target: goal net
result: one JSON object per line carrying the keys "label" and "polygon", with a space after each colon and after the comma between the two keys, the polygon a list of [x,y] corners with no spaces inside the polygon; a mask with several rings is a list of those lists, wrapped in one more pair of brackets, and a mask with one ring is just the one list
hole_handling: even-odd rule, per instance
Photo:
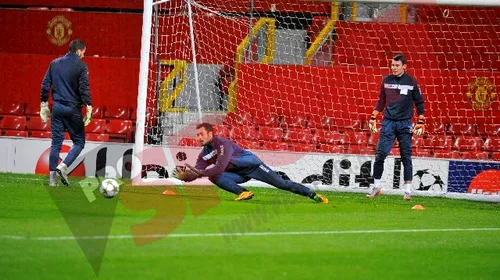
{"label": "goal net", "polygon": [[[215,125],[216,134],[233,140],[243,147],[254,151],[282,174],[296,181],[338,188],[357,187],[364,191],[372,181],[371,173],[378,135],[369,133],[368,120],[377,100],[382,78],[390,73],[390,61],[395,55],[401,53],[408,58],[408,72],[418,80],[425,100],[427,129],[424,137],[414,137],[413,146],[414,168],[414,189],[424,192],[472,192],[468,187],[480,170],[498,169],[500,157],[500,118],[497,92],[500,82],[500,8],[485,0],[484,6],[460,6],[402,3],[307,1],[295,0],[173,0],[154,3],[147,0],[145,8],[136,140],[136,154],[153,146],[168,150],[166,164],[170,168],[187,162],[194,165],[199,148],[193,125],[205,120]],[[402,183],[402,168],[397,141],[387,160],[383,180],[388,188],[397,190]],[[138,155],[143,171],[148,158]],[[489,178],[498,178],[494,172]]]}

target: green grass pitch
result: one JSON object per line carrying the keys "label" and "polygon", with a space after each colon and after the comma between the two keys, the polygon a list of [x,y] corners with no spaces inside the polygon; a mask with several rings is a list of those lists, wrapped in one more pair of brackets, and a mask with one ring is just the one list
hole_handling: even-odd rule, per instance
{"label": "green grass pitch", "polygon": [[[382,196],[370,201],[361,194],[324,192],[331,204],[318,204],[309,199],[277,189],[252,188],[255,194],[254,200],[237,202],[232,200],[235,196],[212,187],[170,187],[176,196],[161,195],[166,187],[136,187],[124,186],[118,198],[106,199],[89,187],[47,187],[45,176],[0,174],[0,278],[6,279],[315,279],[498,279],[500,272],[500,205],[496,204],[436,198],[415,197],[412,202],[404,202],[400,196]],[[414,204],[422,204],[426,210],[411,210]],[[73,178],[71,184],[75,186],[82,182]]]}

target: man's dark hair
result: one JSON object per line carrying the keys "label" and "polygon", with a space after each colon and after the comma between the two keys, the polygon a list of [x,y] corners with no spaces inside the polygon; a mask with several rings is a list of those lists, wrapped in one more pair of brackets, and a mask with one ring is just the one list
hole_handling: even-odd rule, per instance
{"label": "man's dark hair", "polygon": [[71,41],[69,45],[69,51],[72,53],[76,53],[77,50],[85,50],[86,47],[83,41],[79,39],[74,39],[76,40]]}
{"label": "man's dark hair", "polygon": [[208,132],[213,132],[213,126],[209,123],[204,122],[199,124],[196,127],[196,129],[202,128],[202,127]]}
{"label": "man's dark hair", "polygon": [[401,54],[397,54],[399,55],[394,56],[393,60],[396,61],[401,61],[403,65],[406,65],[407,63],[407,59]]}

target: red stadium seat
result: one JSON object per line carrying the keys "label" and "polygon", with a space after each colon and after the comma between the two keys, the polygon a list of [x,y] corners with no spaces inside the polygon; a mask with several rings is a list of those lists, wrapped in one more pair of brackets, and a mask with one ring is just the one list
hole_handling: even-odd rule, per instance
{"label": "red stadium seat", "polygon": [[137,110],[138,109],[134,108],[131,113],[130,118],[131,120],[135,121],[137,118]]}
{"label": "red stadium seat", "polygon": [[278,125],[278,119],[279,119],[277,115],[273,113],[263,113],[265,114],[253,116],[253,123],[258,126],[262,126],[277,127]]}
{"label": "red stadium seat", "polygon": [[339,132],[327,130],[316,130],[315,134],[315,138],[316,142],[320,143],[331,144],[335,144],[335,145],[340,143],[340,139],[341,137]]}
{"label": "red stadium seat", "polygon": [[483,150],[493,152],[500,152],[500,138],[487,138],[485,142],[483,148]]}
{"label": "red stadium seat", "polygon": [[364,154],[369,154],[374,150],[369,147],[365,145],[349,145],[346,150],[346,153],[351,154],[361,154],[366,155]]}
{"label": "red stadium seat", "polygon": [[87,141],[105,142],[107,142],[111,139],[110,138],[108,134],[100,133],[102,134],[94,133],[86,133],[85,137]]}
{"label": "red stadium seat", "polygon": [[130,112],[128,108],[123,107],[119,107],[109,106],[111,107],[106,107],[104,113],[104,118],[109,119],[124,119],[128,120],[130,117]]}
{"label": "red stadium seat", "polygon": [[15,130],[5,130],[4,132],[4,136],[15,137],[28,137],[28,133],[27,131]]}
{"label": "red stadium seat", "polygon": [[37,138],[51,138],[51,132],[49,131],[32,131],[30,137]]}
{"label": "red stadium seat", "polygon": [[284,128],[306,128],[307,126],[307,118],[304,116],[296,115],[292,115],[294,116],[283,116],[280,121],[280,126]]}
{"label": "red stadium seat", "polygon": [[369,134],[367,145],[372,146],[376,146],[378,145],[378,141],[379,139],[380,133],[370,133],[370,136]]}
{"label": "red stadium seat", "polygon": [[245,126],[252,125],[253,123],[252,116],[248,113],[244,113],[238,114],[234,112],[229,112],[226,116],[225,120],[222,122],[226,125],[233,126]]}
{"label": "red stadium seat", "polygon": [[247,149],[258,150],[262,148],[261,143],[257,141],[248,140],[244,139],[240,139],[236,140],[236,142],[239,146],[245,149]]}
{"label": "red stadium seat", "polygon": [[453,146],[453,149],[461,151],[479,151],[484,145],[484,141],[479,137],[460,136],[458,137],[457,137]]}
{"label": "red stadium seat", "polygon": [[428,149],[438,150],[443,151],[450,151],[454,143],[453,144],[453,139],[451,136],[439,135],[428,135],[427,138],[424,138],[423,146],[421,147]]}
{"label": "red stadium seat", "polygon": [[[40,110],[40,103],[30,102],[32,103],[28,103],[25,110],[25,115],[28,116],[39,116]],[[50,103],[49,106],[50,108]]]}
{"label": "red stadium seat", "polygon": [[12,102],[6,102],[4,103],[0,103],[0,115],[24,115],[25,106],[24,103]]}
{"label": "red stadium seat", "polygon": [[110,141],[117,140],[120,142],[130,142],[131,140],[132,126],[132,122],[129,120],[127,120],[111,119],[107,125],[105,131],[105,133],[109,134],[110,137]]}
{"label": "red stadium seat", "polygon": [[435,151],[433,155],[434,155],[435,158],[443,158],[456,159],[460,159],[461,157],[461,155],[459,151]]}
{"label": "red stadium seat", "polygon": [[50,131],[51,127],[51,123],[50,120],[44,123],[43,121],[42,123],[41,117],[37,116],[32,116],[27,122],[27,130],[30,131]]}
{"label": "red stadium seat", "polygon": [[257,138],[257,132],[254,126],[232,126],[231,130],[230,131],[230,138],[233,139],[239,139],[256,140]]}
{"label": "red stadium seat", "polygon": [[334,153],[336,154],[341,153],[345,153],[346,151],[346,147],[342,145],[334,144],[319,144],[317,151],[319,152],[326,153]]}
{"label": "red stadium seat", "polygon": [[500,136],[500,124],[484,124],[484,123],[478,125],[478,132],[480,135],[487,136]]}
{"label": "red stadium seat", "polygon": [[92,105],[92,110],[93,108],[92,114],[92,118],[95,119],[102,119],[104,116],[104,111],[103,107]]}
{"label": "red stadium seat", "polygon": [[289,146],[289,150],[296,152],[315,152],[317,149],[316,144],[302,143],[293,143]]}
{"label": "red stadium seat", "polygon": [[310,129],[300,128],[290,128],[286,130],[284,137],[283,137],[285,141],[293,142],[312,143],[314,139],[314,135]]}
{"label": "red stadium seat", "polygon": [[500,153],[498,152],[494,153],[492,153],[491,158],[492,160],[496,161],[500,161]]}
{"label": "red stadium seat", "polygon": [[179,145],[182,146],[189,146],[196,147],[200,146],[200,142],[195,138],[192,138],[184,137],[179,141]]}
{"label": "red stadium seat", "polygon": [[422,137],[417,136],[413,136],[412,139],[412,155],[419,157],[432,157],[432,149],[430,148],[426,148],[425,145],[425,141],[427,140]]}
{"label": "red stadium seat", "polygon": [[422,149],[417,149],[411,153],[413,154],[411,155],[418,157],[433,157],[433,151],[428,149],[424,149],[420,148]]}
{"label": "red stadium seat", "polygon": [[277,127],[260,127],[258,133],[258,139],[268,141],[281,141],[284,135],[284,133],[282,129]]}
{"label": "red stadium seat", "polygon": [[448,134],[455,135],[460,135],[475,136],[477,133],[477,129],[476,125],[470,124],[453,123],[449,125],[448,130]]}
{"label": "red stadium seat", "polygon": [[412,149],[417,149],[423,147],[424,143],[424,138],[420,136],[413,135],[412,138]]}
{"label": "red stadium seat", "polygon": [[308,127],[310,128],[323,129],[331,130],[329,129],[334,129],[335,123],[335,119],[332,117],[323,116],[319,115],[310,115],[308,121]]}
{"label": "red stadium seat", "polygon": [[229,138],[230,134],[229,128],[227,126],[223,125],[215,125],[214,128],[214,134],[225,138]]}
{"label": "red stadium seat", "polygon": [[358,132],[351,130],[347,130],[343,135],[342,139],[340,140],[345,144],[350,144],[362,146],[366,146],[368,144],[369,138],[368,134],[364,132]]}
{"label": "red stadium seat", "polygon": [[26,118],[23,116],[14,116],[6,115],[0,122],[0,128],[7,130],[25,130],[26,126]]}
{"label": "red stadium seat", "polygon": [[359,121],[361,122],[361,129],[362,131],[366,131],[369,132],[370,130],[369,125],[369,121],[367,120],[363,120]]}
{"label": "red stadium seat", "polygon": [[347,130],[351,130],[360,131],[362,122],[360,119],[348,118],[343,118],[341,119],[336,119],[335,122],[337,129],[341,131]]}
{"label": "red stadium seat", "polygon": [[307,34],[309,38],[310,43],[314,42],[314,41],[328,21],[329,17],[325,16],[314,16],[310,25],[306,28]]}
{"label": "red stadium seat", "polygon": [[462,152],[461,155],[462,158],[465,159],[484,160],[489,160],[490,156],[491,155],[487,152]]}
{"label": "red stadium seat", "polygon": [[288,145],[288,143],[284,142],[274,142],[264,141],[263,144],[262,148],[265,150],[283,151],[288,150],[289,150]]}
{"label": "red stadium seat", "polygon": [[441,123],[435,123],[431,121],[427,121],[426,128],[426,133],[431,134],[445,134],[448,129],[448,125]]}
{"label": "red stadium seat", "polygon": [[106,128],[106,120],[100,119],[92,119],[91,121],[85,128],[86,133],[95,133],[99,134],[104,133],[104,132]]}

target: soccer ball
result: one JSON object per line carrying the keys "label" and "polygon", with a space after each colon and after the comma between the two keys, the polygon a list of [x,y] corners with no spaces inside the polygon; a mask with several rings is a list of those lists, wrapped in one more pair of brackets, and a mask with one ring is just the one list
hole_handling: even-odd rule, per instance
{"label": "soccer ball", "polygon": [[116,180],[112,179],[106,179],[102,181],[100,187],[100,193],[106,198],[112,198],[118,194],[119,190],[119,184]]}

